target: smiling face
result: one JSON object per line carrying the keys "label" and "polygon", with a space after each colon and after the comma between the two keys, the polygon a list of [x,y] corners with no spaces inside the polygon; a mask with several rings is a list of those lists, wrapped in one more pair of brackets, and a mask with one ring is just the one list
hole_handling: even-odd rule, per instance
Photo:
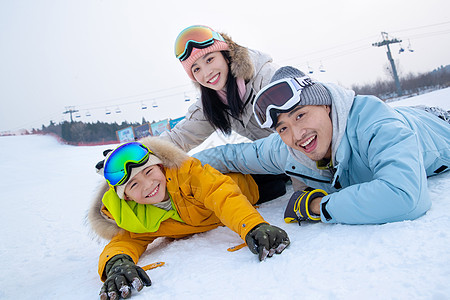
{"label": "smiling face", "polygon": [[207,54],[200,58],[192,65],[191,70],[194,77],[197,82],[201,85],[208,88],[215,90],[224,90],[226,86],[229,69],[228,63],[223,55],[220,51],[216,51]]}
{"label": "smiling face", "polygon": [[285,144],[292,148],[302,152],[313,161],[319,161],[323,159],[331,159],[331,153],[332,127],[332,122],[329,115],[331,110],[330,106],[324,105],[314,105],[300,106],[300,105],[289,112],[279,114],[277,124],[274,129],[279,133],[281,138]]}
{"label": "smiling face", "polygon": [[170,198],[166,189],[166,179],[165,175],[159,165],[152,165],[147,167],[141,171],[132,178],[128,182],[125,187],[125,194],[128,200],[132,200],[140,204],[153,204],[161,202]]}

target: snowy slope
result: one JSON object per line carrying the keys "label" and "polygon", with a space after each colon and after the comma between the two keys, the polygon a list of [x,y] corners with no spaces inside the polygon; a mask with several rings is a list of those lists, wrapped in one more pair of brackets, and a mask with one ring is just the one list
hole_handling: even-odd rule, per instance
{"label": "snowy slope", "polygon": [[[305,224],[301,226],[284,223],[282,217],[288,195],[262,205],[259,210],[266,220],[285,229],[291,238],[291,245],[285,252],[261,263],[247,248],[231,253],[226,249],[242,242],[238,235],[225,227],[185,239],[173,241],[161,238],[151,245],[140,261],[140,266],[163,260],[167,265],[147,272],[153,281],[153,286],[133,295],[132,299],[260,299],[279,299],[290,297],[309,299],[450,299],[450,172],[428,179],[433,205],[426,215],[416,220],[382,225],[351,226],[347,225]],[[92,236],[84,220],[94,189],[101,180],[94,170],[95,163],[101,159],[101,153],[107,146],[77,147],[58,144],[57,140],[47,136],[0,137],[0,184],[2,208],[0,212],[1,246],[0,299],[97,299],[101,284],[97,272],[97,259],[105,244]],[[450,88],[389,104],[394,105],[424,104],[441,106],[450,110]],[[214,134],[199,149],[222,143],[223,137]],[[237,136],[226,140],[233,142],[243,140]]]}

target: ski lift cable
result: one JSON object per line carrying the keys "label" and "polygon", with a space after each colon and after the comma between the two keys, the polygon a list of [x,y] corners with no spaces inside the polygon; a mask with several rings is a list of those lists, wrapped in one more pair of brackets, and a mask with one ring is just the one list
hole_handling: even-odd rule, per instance
{"label": "ski lift cable", "polygon": [[[321,50],[317,50],[309,53],[298,55],[294,57],[289,58],[280,60],[280,62],[284,62],[286,61],[293,60],[299,57],[306,57],[312,55],[314,55],[320,53],[325,52],[336,49],[336,48],[340,48],[354,44],[359,43],[366,45],[368,40],[372,40],[376,37],[378,37],[378,35],[375,35],[368,37],[354,41],[343,44],[342,44],[328,48]],[[360,46],[356,47],[358,48],[362,47]]]}
{"label": "ski lift cable", "polygon": [[429,37],[433,37],[437,35],[446,34],[450,33],[450,30],[442,30],[444,31],[439,31],[428,33],[422,33],[413,35],[409,35],[403,38],[412,39],[416,39]]}
{"label": "ski lift cable", "polygon": [[[369,37],[355,41],[339,45],[325,49],[289,58],[280,60],[282,63],[286,61],[293,60],[301,56],[304,58],[308,56],[317,54],[323,52],[329,51],[337,48],[341,48],[345,46],[353,44],[363,42],[366,46],[366,40],[373,39],[374,37],[378,37],[378,34],[373,36]],[[331,53],[330,55],[322,57],[321,59],[324,59],[332,57],[338,57],[344,55],[348,53],[355,53],[354,49],[363,50],[364,46],[361,46],[346,50],[335,53]],[[445,34],[450,33],[450,30],[443,30],[439,31],[408,36],[411,38],[418,36],[424,36],[428,37],[441,34]],[[390,31],[391,35],[393,33],[411,30],[416,30],[422,28],[430,27],[435,26],[446,24],[450,24],[450,22],[443,22],[440,23],[428,25],[407,29],[394,31]],[[370,47],[367,43],[367,48],[371,48]],[[308,61],[313,61],[312,59],[308,59]],[[407,39],[408,37],[402,37]]]}
{"label": "ski lift cable", "polygon": [[[116,98],[99,101],[93,103],[95,104],[110,103],[114,103],[118,101],[122,101],[128,99],[143,97],[144,96],[152,98],[156,97],[160,98],[162,97],[166,97],[183,93],[186,91],[176,93],[174,94],[158,96],[152,94],[156,94],[168,91],[172,91],[176,89],[182,88],[184,89],[189,86],[191,88],[192,88],[192,84],[183,84],[185,85],[181,85],[163,89],[152,91],[142,93],[134,95],[127,96]],[[86,105],[82,105],[80,106],[84,106]]]}
{"label": "ski lift cable", "polygon": [[[175,93],[162,96],[156,98],[161,99],[170,97],[174,97],[181,94],[185,94],[187,92],[177,92],[179,93]],[[144,100],[141,99],[139,100],[133,101],[121,103],[115,104],[121,106],[133,104],[140,103]],[[95,107],[90,107],[84,109],[86,110],[93,110],[102,109],[106,106],[97,106]],[[113,106],[111,105],[113,104],[109,105],[107,106]]]}
{"label": "ski lift cable", "polygon": [[390,32],[401,32],[415,30],[425,28],[437,26],[448,24],[450,24],[450,21],[446,21],[448,22],[444,22],[433,24],[427,25],[415,27],[401,30],[396,30]]}

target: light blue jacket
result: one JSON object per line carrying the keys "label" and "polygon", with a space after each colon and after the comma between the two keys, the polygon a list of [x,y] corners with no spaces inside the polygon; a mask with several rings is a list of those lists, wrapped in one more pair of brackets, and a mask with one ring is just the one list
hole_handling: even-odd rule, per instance
{"label": "light blue jacket", "polygon": [[[375,224],[415,219],[424,214],[431,206],[427,185],[427,177],[448,170],[450,165],[450,124],[427,112],[417,109],[406,107],[393,108],[373,96],[352,96],[350,103],[342,104],[340,100],[333,99],[332,110],[342,106],[348,105],[346,124],[336,131],[342,131],[337,144],[332,146],[334,167],[327,171],[320,170],[305,162],[305,158],[301,158],[300,152],[286,146],[277,133],[251,143],[230,144],[202,151],[194,155],[204,163],[208,163],[221,172],[237,172],[253,174],[276,174],[285,173],[292,177],[297,177],[311,187],[324,189],[330,194],[321,200],[321,220],[326,223]],[[334,131],[336,121],[332,118]],[[337,133],[333,132],[334,141]]]}

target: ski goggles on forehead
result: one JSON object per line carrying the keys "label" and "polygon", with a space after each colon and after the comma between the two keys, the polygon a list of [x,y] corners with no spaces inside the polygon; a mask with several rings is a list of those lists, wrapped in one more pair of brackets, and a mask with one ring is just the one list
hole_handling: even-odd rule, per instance
{"label": "ski goggles on forehead", "polygon": [[182,61],[186,60],[190,55],[193,48],[202,49],[207,47],[213,44],[215,40],[221,41],[225,41],[223,37],[218,33],[214,31],[209,27],[198,25],[194,25],[196,26],[191,26],[185,29],[180,33],[176,39],[175,44],[175,54],[178,59]]}
{"label": "ski goggles on forehead", "polygon": [[136,142],[130,142],[124,144],[113,150],[105,162],[104,167],[104,176],[107,181],[110,185],[115,186],[120,185],[126,182],[129,178],[131,174],[131,168],[139,166],[144,165],[148,160],[150,152],[152,154],[154,153],[144,145],[140,143]]}
{"label": "ski goggles on forehead", "polygon": [[300,96],[301,92],[304,87],[313,85],[311,78],[307,76],[297,78],[287,78],[276,81],[268,85],[261,90],[260,90],[255,99],[253,106],[254,114],[259,125],[263,128],[272,128],[276,122],[277,114],[281,112],[286,112],[298,104],[300,100]]}

